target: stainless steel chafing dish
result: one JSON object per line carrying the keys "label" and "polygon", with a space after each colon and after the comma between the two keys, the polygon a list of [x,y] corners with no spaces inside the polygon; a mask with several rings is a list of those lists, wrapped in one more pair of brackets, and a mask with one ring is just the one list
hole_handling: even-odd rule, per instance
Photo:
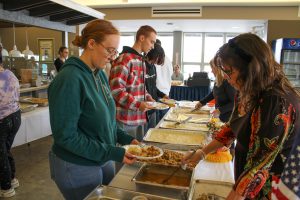
{"label": "stainless steel chafing dish", "polygon": [[148,194],[144,193],[127,190],[124,189],[107,186],[99,186],[83,200],[172,200],[171,198],[167,198],[165,197]]}
{"label": "stainless steel chafing dish", "polygon": [[[228,195],[230,192],[233,186],[233,183],[215,181],[203,180],[194,180],[192,183],[192,185],[190,191],[189,190],[188,200],[208,199],[213,200],[225,200]],[[207,198],[202,198],[205,196]]]}
{"label": "stainless steel chafing dish", "polygon": [[[193,172],[192,170],[188,169],[184,170],[179,167],[170,166],[166,166],[146,163],[142,165],[142,166],[137,172],[133,178],[132,180],[137,184],[139,184],[145,186],[153,186],[161,188],[168,188],[178,190],[185,190],[185,191],[189,190],[192,178]],[[167,183],[165,180],[168,179]],[[173,172],[175,172],[176,171],[175,175]],[[172,177],[169,176],[172,175]]]}
{"label": "stainless steel chafing dish", "polygon": [[197,145],[199,147],[204,146],[209,143],[211,139],[206,132],[196,131],[179,130],[163,129],[149,129],[143,140],[147,142],[152,142],[176,145],[184,145],[193,146]]}

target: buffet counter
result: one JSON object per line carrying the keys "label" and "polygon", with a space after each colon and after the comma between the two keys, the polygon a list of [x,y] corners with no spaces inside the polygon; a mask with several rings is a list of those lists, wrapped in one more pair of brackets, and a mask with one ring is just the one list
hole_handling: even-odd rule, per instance
{"label": "buffet counter", "polygon": [[13,146],[16,146],[31,142],[32,141],[51,135],[51,131],[49,113],[49,108],[47,107],[39,107],[32,111],[24,113],[21,113],[21,125],[18,131],[14,140]]}
{"label": "buffet counter", "polygon": [[[167,187],[160,187],[139,185],[132,180],[138,172],[142,165],[140,163],[136,163],[133,165],[124,165],[114,178],[109,185],[110,187],[119,188],[127,190],[160,196],[167,198],[176,199],[184,199],[190,195],[191,189],[192,187],[194,191],[196,187],[196,183],[203,181],[207,184],[207,181],[213,188],[215,183],[217,187],[225,187],[225,192],[221,195],[224,196],[232,189],[231,188],[234,183],[234,171],[233,164],[231,161],[223,163],[212,162],[204,161],[200,161],[193,171],[190,187],[189,191],[177,190],[171,189]],[[164,117],[156,127],[156,128],[160,128],[162,123],[167,119],[174,108],[172,108]],[[179,145],[162,145],[159,143],[154,143],[152,144],[163,148],[169,146],[169,147],[174,146],[179,146]],[[158,129],[161,130],[170,130],[174,134],[181,130],[167,129]],[[191,109],[187,109],[176,109],[181,113],[185,112]],[[150,144],[147,139],[148,134],[144,138],[145,142]],[[182,147],[186,145],[180,145],[180,149],[183,150],[188,150]],[[184,131],[180,131],[187,134],[190,132]],[[154,131],[150,129],[148,132]],[[209,110],[212,108],[206,108]],[[199,134],[199,132],[193,132]],[[170,171],[174,170],[170,168]],[[198,116],[202,116],[201,114]],[[201,146],[200,144],[197,145]]]}
{"label": "buffet counter", "polygon": [[[109,185],[111,187],[119,188],[127,190],[155,195],[173,199],[184,199],[187,193],[183,193],[178,190],[174,190],[167,188],[161,188],[146,186],[143,187],[139,185],[132,181],[133,178],[141,166],[142,165],[138,163],[131,165],[124,165],[114,178]],[[224,163],[214,163],[202,161],[195,167],[193,178],[192,176],[192,181],[199,180],[203,180],[214,181],[218,183],[227,183],[234,184],[233,166],[232,162]]]}
{"label": "buffet counter", "polygon": [[184,194],[183,194],[178,190],[171,189],[167,188],[159,189],[156,187],[152,186],[148,186],[138,185],[134,182],[132,180],[135,175],[141,166],[141,164],[140,163],[136,163],[132,165],[124,165],[118,173],[110,183],[109,186],[137,192],[146,193],[169,198],[174,199],[182,199]]}
{"label": "buffet counter", "polygon": [[[216,162],[200,161],[195,168],[190,168],[184,169],[175,163],[175,166],[171,164],[163,165],[161,162],[160,165],[148,163],[137,162],[131,165],[124,165],[118,172],[108,186],[103,187],[99,186],[86,198],[87,200],[94,199],[89,197],[95,196],[99,197],[102,190],[118,190],[118,194],[127,191],[132,191],[135,195],[142,194],[146,194],[158,196],[162,199],[187,199],[192,200],[199,199],[203,194],[208,196],[210,200],[213,195],[213,199],[225,198],[231,190],[234,180],[233,165],[232,161],[224,162]],[[170,118],[175,116],[179,117],[179,113],[194,116],[192,122],[196,123],[197,121],[206,120],[210,115],[210,108],[205,108],[207,111],[196,112],[190,113],[194,105],[189,108],[178,107],[171,108],[160,122],[155,129],[149,129],[143,140],[144,144],[153,145],[162,148],[168,160],[173,156],[166,152],[176,150],[172,152],[183,153],[187,150],[189,150],[194,146],[201,147],[211,140],[206,131],[194,131],[180,130],[178,125],[176,130],[172,128],[161,129],[162,122],[167,122],[176,123]],[[122,198],[112,195],[110,199],[136,199],[134,198]],[[200,141],[200,138],[203,138],[203,145]],[[181,184],[187,180],[187,184],[183,185]],[[139,199],[148,199],[146,198],[136,198]],[[184,174],[190,174],[185,177]],[[175,179],[170,179],[171,176]],[[169,115],[173,113],[176,115]],[[186,179],[181,179],[183,177]]]}

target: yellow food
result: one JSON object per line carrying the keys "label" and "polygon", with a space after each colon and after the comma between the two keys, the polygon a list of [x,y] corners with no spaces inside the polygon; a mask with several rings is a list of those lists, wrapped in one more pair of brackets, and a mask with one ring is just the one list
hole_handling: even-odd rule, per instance
{"label": "yellow food", "polygon": [[138,146],[130,146],[127,150],[127,152],[133,155],[139,156],[142,152],[142,149]]}
{"label": "yellow food", "polygon": [[130,146],[127,150],[127,152],[132,154],[136,156],[145,157],[154,157],[159,155],[160,153],[160,151],[156,148],[153,146],[148,146],[143,148],[138,146]]}
{"label": "yellow food", "polygon": [[205,160],[209,162],[214,162],[223,163],[228,162],[232,160],[232,156],[228,150],[226,151],[218,151],[214,153],[211,153],[207,155]]}

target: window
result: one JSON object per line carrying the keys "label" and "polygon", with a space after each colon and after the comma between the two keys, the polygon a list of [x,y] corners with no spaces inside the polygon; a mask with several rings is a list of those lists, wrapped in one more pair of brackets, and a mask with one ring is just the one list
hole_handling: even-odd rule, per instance
{"label": "window", "polygon": [[215,77],[213,73],[212,74],[212,70],[210,64],[206,64],[205,66],[204,64],[204,70],[203,71],[208,73],[208,76],[210,80],[215,80]]}
{"label": "window", "polygon": [[120,54],[121,53],[123,49],[123,46],[127,46],[132,47],[135,41],[135,37],[134,33],[130,33],[126,34],[122,34],[120,37],[120,42],[118,50]]}
{"label": "window", "polygon": [[216,79],[211,71],[211,68],[209,64],[210,61],[215,55],[221,46],[230,39],[236,37],[240,33],[183,33],[183,54],[182,71],[186,80],[189,76],[189,74],[193,75],[193,72],[198,72],[202,71],[207,72],[210,79],[213,80]]}
{"label": "window", "polygon": [[202,34],[200,33],[186,33],[184,34],[183,45],[183,62],[201,62],[202,48]]}
{"label": "window", "polygon": [[200,70],[200,63],[199,65],[185,64],[184,63],[183,68],[184,70],[182,72],[184,76],[184,80],[187,80],[190,74],[192,77],[194,72],[199,72]]}
{"label": "window", "polygon": [[215,55],[219,49],[224,43],[224,38],[223,34],[205,34],[204,47],[204,63],[209,63],[210,61]]}
{"label": "window", "polygon": [[163,48],[165,52],[165,55],[171,60],[173,60],[173,35],[172,33],[168,33],[162,34],[164,33],[158,33],[157,38],[158,39],[160,40]]}
{"label": "window", "polygon": [[226,43],[231,39],[237,36],[239,34],[226,34]]}

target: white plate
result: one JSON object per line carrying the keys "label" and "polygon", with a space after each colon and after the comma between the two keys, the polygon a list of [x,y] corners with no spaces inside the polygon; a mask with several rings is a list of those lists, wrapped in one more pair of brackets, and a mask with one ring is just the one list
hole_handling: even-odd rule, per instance
{"label": "white plate", "polygon": [[[159,154],[155,156],[150,157],[138,156],[131,153],[133,155],[138,159],[142,160],[146,160],[158,158],[162,156],[163,154],[163,150],[161,148],[154,146],[153,147],[160,152],[159,153]],[[137,150],[137,151],[141,151],[142,149],[146,149],[151,147],[151,145],[145,145],[142,147],[138,145],[126,145],[122,147],[125,148],[126,152],[127,150],[128,152],[129,148],[133,148]]]}
{"label": "white plate", "polygon": [[150,106],[154,107],[154,109],[160,110],[164,110],[169,108],[169,106],[165,104],[158,102],[147,102],[147,104],[152,105]]}

